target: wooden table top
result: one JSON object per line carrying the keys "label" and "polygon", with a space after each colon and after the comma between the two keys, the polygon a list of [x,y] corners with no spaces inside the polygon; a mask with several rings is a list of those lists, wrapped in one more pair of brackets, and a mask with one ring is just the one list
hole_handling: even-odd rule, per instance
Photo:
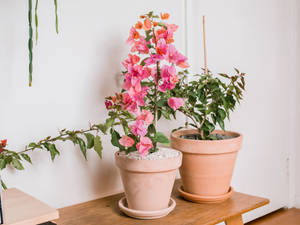
{"label": "wooden table top", "polygon": [[151,225],[158,224],[162,225],[166,224],[179,225],[213,225],[223,221],[227,218],[242,214],[262,206],[268,204],[270,200],[263,198],[249,195],[237,192],[234,193],[230,199],[222,203],[214,204],[200,204],[189,202],[180,197],[177,188],[181,185],[181,181],[177,180],[175,183],[172,196],[176,201],[177,204],[175,209],[167,216],[163,218],[152,220],[142,220],[130,218],[121,212],[118,207],[118,202],[124,195],[124,193],[111,196],[68,207],[59,210],[60,215],[60,219],[54,221],[59,225],[137,225]]}
{"label": "wooden table top", "polygon": [[45,222],[59,218],[58,211],[57,210],[43,203],[31,196],[15,188],[11,188],[4,191],[3,190],[1,195],[2,199],[2,202],[4,218],[4,225],[28,225],[44,223]]}

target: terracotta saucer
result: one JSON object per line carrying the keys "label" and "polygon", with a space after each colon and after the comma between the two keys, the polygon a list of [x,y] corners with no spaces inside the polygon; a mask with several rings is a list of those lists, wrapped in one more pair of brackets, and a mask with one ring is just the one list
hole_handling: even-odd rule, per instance
{"label": "terracotta saucer", "polygon": [[154,211],[141,211],[137,210],[129,209],[127,204],[126,197],[123,197],[119,202],[118,204],[121,211],[127,215],[134,218],[141,219],[154,219],[163,217],[167,215],[175,208],[176,204],[175,200],[171,198],[170,197],[169,207],[165,209]]}
{"label": "terracotta saucer", "polygon": [[226,194],[215,196],[202,196],[189,193],[188,193],[183,190],[183,186],[180,186],[178,189],[179,192],[182,197],[187,200],[192,202],[199,203],[219,203],[224,201],[230,198],[232,195],[234,191],[234,190],[231,186]]}

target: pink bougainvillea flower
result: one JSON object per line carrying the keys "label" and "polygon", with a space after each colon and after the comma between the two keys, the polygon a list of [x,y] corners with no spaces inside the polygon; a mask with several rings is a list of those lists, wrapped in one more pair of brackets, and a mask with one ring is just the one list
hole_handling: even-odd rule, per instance
{"label": "pink bougainvillea flower", "polygon": [[140,140],[141,141],[137,143],[136,146],[139,152],[142,156],[144,156],[148,154],[150,149],[151,149],[153,145],[151,139],[147,137],[141,137]]}
{"label": "pink bougainvillea flower", "polygon": [[175,88],[175,84],[170,82],[171,81],[166,81],[158,87],[158,90],[161,92],[166,92],[168,90],[173,90],[171,89]]}
{"label": "pink bougainvillea flower", "polygon": [[151,70],[147,68],[144,68],[140,65],[136,65],[134,66],[130,64],[128,66],[128,71],[125,75],[125,80],[123,85],[123,89],[128,90],[133,86],[135,86],[143,80],[151,75]]}
{"label": "pink bougainvillea flower", "polygon": [[131,52],[136,52],[136,51],[140,54],[147,54],[149,53],[149,49],[147,45],[148,44],[144,37],[140,38],[140,40],[134,42],[134,43],[131,49]]}
{"label": "pink bougainvillea flower", "polygon": [[172,97],[168,99],[168,104],[174,111],[178,109],[184,105],[184,100],[181,98]]}
{"label": "pink bougainvillea flower", "polygon": [[7,143],[7,142],[6,138],[5,140],[1,140],[0,149],[0,153],[4,152],[3,151],[3,148],[6,147]]}
{"label": "pink bougainvillea flower", "polygon": [[113,105],[111,101],[107,100],[105,102],[106,109],[110,109]]}
{"label": "pink bougainvillea flower", "polygon": [[131,132],[136,136],[140,136],[142,137],[146,135],[147,133],[147,128],[145,126],[144,121],[140,120],[136,120],[134,124],[130,126]]}
{"label": "pink bougainvillea flower", "polygon": [[149,58],[145,60],[145,65],[147,66],[155,64],[159,61],[161,61],[163,58],[164,57],[158,54],[152,54]]}
{"label": "pink bougainvillea flower", "polygon": [[133,101],[131,97],[130,97],[128,93],[124,93],[122,96],[122,102],[121,106],[123,110],[127,110],[132,113],[136,115],[137,115],[139,111],[137,103]]}
{"label": "pink bougainvillea flower", "polygon": [[139,106],[145,106],[145,104],[144,99],[147,94],[147,92],[149,89],[150,88],[145,86],[141,87],[140,84],[133,87],[132,87],[128,90],[128,94],[131,96],[132,100],[136,102]]}
{"label": "pink bougainvillea flower", "polygon": [[165,81],[169,81],[171,77],[176,76],[177,76],[176,74],[176,70],[175,66],[171,66],[165,65],[161,68],[161,72],[162,80]]}
{"label": "pink bougainvillea flower", "polygon": [[154,116],[153,115],[150,111],[146,110],[142,110],[141,114],[136,118],[143,121],[144,121],[146,125],[150,125],[153,121]]}
{"label": "pink bougainvillea flower", "polygon": [[1,140],[1,145],[2,147],[6,147],[7,143],[7,139],[3,140]]}
{"label": "pink bougainvillea flower", "polygon": [[119,138],[119,143],[123,146],[127,148],[132,146],[133,145],[135,141],[130,137],[125,135],[124,134],[120,140]]}
{"label": "pink bougainvillea flower", "polygon": [[127,39],[127,43],[130,44],[134,43],[134,40],[136,40],[140,38],[140,35],[137,30],[136,30],[133,26],[130,30],[129,38]]}
{"label": "pink bougainvillea flower", "polygon": [[163,82],[164,83],[159,86],[159,91],[164,92],[166,92],[167,88],[169,90],[171,90],[176,86],[174,85],[178,82],[178,78],[176,72],[175,66],[170,66],[164,65],[161,70],[161,75]]}
{"label": "pink bougainvillea flower", "polygon": [[151,29],[152,25],[152,23],[150,19],[146,19],[144,20],[143,29],[147,31]]}
{"label": "pink bougainvillea flower", "polygon": [[170,63],[173,63],[182,68],[186,68],[190,66],[186,63],[187,58],[183,55],[177,51],[174,45],[169,45],[168,47],[168,51],[165,57]]}
{"label": "pink bougainvillea flower", "polygon": [[133,55],[129,54],[127,59],[122,62],[123,66],[127,69],[128,69],[128,65],[132,65],[132,66],[136,64],[140,61],[140,57],[136,55]]}
{"label": "pink bougainvillea flower", "polygon": [[163,39],[160,39],[158,40],[156,50],[159,55],[165,55],[167,53],[168,47],[166,43],[166,40],[162,38]]}
{"label": "pink bougainvillea flower", "polygon": [[160,16],[162,20],[166,20],[169,19],[170,16],[169,13],[160,13]]}
{"label": "pink bougainvillea flower", "polygon": [[143,26],[143,24],[139,21],[138,21],[135,26],[136,29],[141,29]]}
{"label": "pink bougainvillea flower", "polygon": [[168,32],[172,33],[172,34],[177,31],[178,27],[178,25],[174,24],[166,24]]}

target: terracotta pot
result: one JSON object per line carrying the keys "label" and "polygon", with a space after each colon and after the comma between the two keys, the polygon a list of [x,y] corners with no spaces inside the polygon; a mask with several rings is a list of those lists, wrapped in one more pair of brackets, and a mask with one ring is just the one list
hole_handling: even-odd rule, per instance
{"label": "terracotta pot", "polygon": [[200,196],[212,198],[215,195],[217,200],[220,195],[226,196],[225,194],[229,192],[231,180],[237,155],[238,151],[241,147],[242,143],[242,135],[236,132],[226,131],[227,132],[216,130],[214,133],[229,135],[234,137],[234,138],[223,140],[194,140],[181,138],[181,135],[196,134],[198,130],[182,130],[176,131],[171,134],[171,147],[180,151],[183,153],[183,158],[182,165],[180,169],[180,174],[182,179],[184,192]]}
{"label": "terracotta pot", "polygon": [[127,201],[128,208],[141,211],[156,211],[165,209],[169,207],[170,198],[176,175],[177,169],[181,166],[182,158],[181,152],[180,151],[177,158],[168,158],[156,160],[140,160],[132,159],[122,156],[120,156],[118,151],[115,155],[116,165],[119,167]]}

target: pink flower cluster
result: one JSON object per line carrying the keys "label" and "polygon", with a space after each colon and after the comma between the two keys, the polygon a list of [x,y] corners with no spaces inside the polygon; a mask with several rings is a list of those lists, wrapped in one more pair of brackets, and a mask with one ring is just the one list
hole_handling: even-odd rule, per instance
{"label": "pink flower cluster", "polygon": [[[138,142],[135,146],[141,155],[146,155],[153,145],[151,139],[147,137],[148,127],[153,121],[153,114],[149,111],[142,108],[145,107],[145,98],[151,88],[143,84],[143,81],[153,81],[158,87],[158,91],[165,93],[168,90],[175,88],[178,78],[175,65],[181,68],[188,68],[187,58],[178,51],[172,43],[174,42],[173,35],[179,26],[174,24],[160,23],[154,22],[148,18],[142,16],[143,22],[138,22],[135,26],[130,29],[129,36],[127,43],[131,45],[131,53],[122,63],[125,68],[123,88],[125,90],[122,94],[121,106],[123,110],[127,110],[136,116],[136,120],[133,124],[129,126],[132,134],[137,137]],[[183,105],[183,100],[179,98],[170,98],[167,103],[174,111]],[[135,143],[132,137],[124,136],[118,141],[121,145],[127,148],[132,147]],[[112,102],[108,101],[105,103],[107,109],[112,108]],[[169,14],[162,14],[160,18],[165,19],[169,18]],[[139,29],[146,31],[146,37],[139,33]],[[148,35],[150,31],[151,36]]]}
{"label": "pink flower cluster", "polygon": [[[149,150],[151,149],[153,145],[151,140],[150,138],[145,136],[147,133],[147,129],[149,125],[153,122],[153,116],[151,112],[147,110],[142,110],[142,112],[138,115],[136,120],[134,124],[130,126],[131,133],[136,136],[139,137],[140,141],[136,144],[137,151],[138,150],[142,156],[147,155]],[[131,137],[124,135],[119,141],[119,143],[123,146],[127,148],[133,146],[135,142],[134,141]]]}

